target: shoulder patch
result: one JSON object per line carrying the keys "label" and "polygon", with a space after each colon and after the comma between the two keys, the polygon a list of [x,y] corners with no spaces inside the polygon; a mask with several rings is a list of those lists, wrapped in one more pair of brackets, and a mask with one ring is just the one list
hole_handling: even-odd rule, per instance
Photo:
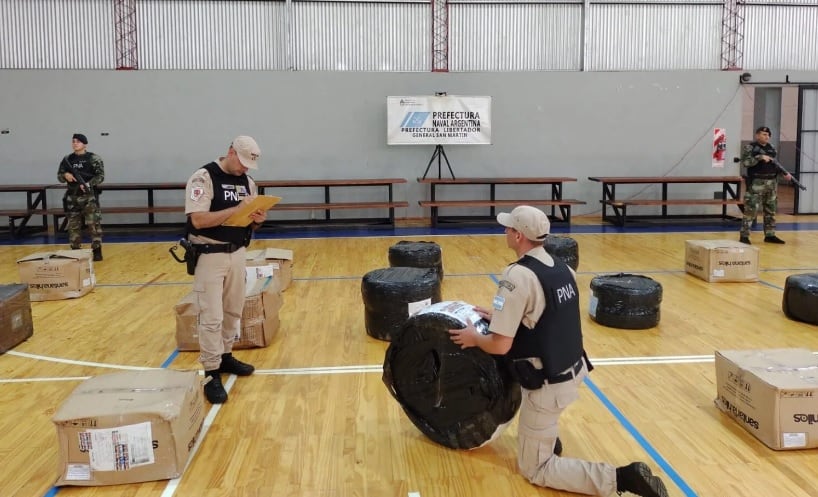
{"label": "shoulder patch", "polygon": [[499,281],[498,286],[501,288],[506,288],[509,292],[513,292],[515,288],[514,284],[507,280],[503,280]]}
{"label": "shoulder patch", "polygon": [[204,188],[200,186],[195,186],[191,188],[191,192],[190,197],[193,202],[197,201],[203,196],[204,192]]}
{"label": "shoulder patch", "polygon": [[505,299],[505,298],[498,295],[494,297],[493,302],[492,304],[494,309],[498,311],[502,311],[504,307]]}

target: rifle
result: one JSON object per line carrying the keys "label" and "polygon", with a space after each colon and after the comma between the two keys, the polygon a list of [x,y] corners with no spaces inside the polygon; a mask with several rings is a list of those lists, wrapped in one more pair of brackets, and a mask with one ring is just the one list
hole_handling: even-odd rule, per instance
{"label": "rifle", "polygon": [[66,167],[70,173],[74,176],[75,180],[80,183],[84,190],[84,193],[89,194],[94,193],[92,188],[81,174],[77,173],[73,166],[67,159],[67,157],[64,157],[62,162],[66,165]]}
{"label": "rifle", "polygon": [[[803,191],[807,188],[797,180],[775,157],[771,157],[771,161],[778,171],[786,175],[790,175],[792,183]],[[753,155],[758,155],[764,153],[764,151],[758,147],[754,147],[752,151]],[[741,158],[736,157],[732,160],[737,163],[741,161]]]}
{"label": "rifle", "polygon": [[772,162],[780,172],[786,175],[789,174],[791,178],[792,183],[803,191],[807,188],[797,180],[790,172],[785,169],[777,159],[772,158]]}

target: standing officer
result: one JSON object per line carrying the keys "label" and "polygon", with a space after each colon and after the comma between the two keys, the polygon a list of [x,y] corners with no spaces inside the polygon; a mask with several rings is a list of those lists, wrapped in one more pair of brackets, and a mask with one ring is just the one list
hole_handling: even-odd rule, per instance
{"label": "standing officer", "polygon": [[71,249],[80,249],[82,240],[81,232],[84,223],[89,229],[91,236],[94,262],[103,260],[101,245],[102,239],[101,216],[98,200],[98,192],[96,187],[104,182],[104,164],[100,156],[86,150],[88,139],[84,134],[77,133],[72,136],[72,146],[73,152],[62,159],[59,166],[57,177],[61,183],[67,183],[67,190],[63,200],[64,211],[67,219],[67,228]]}
{"label": "standing officer", "polygon": [[[755,221],[759,205],[763,208],[764,243],[785,244],[783,240],[777,237],[775,233],[775,217],[777,210],[777,201],[778,169],[774,162],[777,153],[773,145],[769,141],[771,134],[770,128],[763,126],[756,129],[755,140],[743,147],[741,158],[741,165],[747,169],[747,181],[744,198],[744,209],[739,241],[746,244],[751,244],[749,236],[751,224]],[[792,177],[788,172],[784,178],[791,181]]]}
{"label": "standing officer", "polygon": [[534,485],[590,495],[608,496],[614,493],[630,492],[644,497],[667,497],[667,491],[661,479],[653,474],[647,464],[638,461],[619,468],[605,462],[591,462],[559,456],[562,451],[558,436],[558,420],[565,408],[579,397],[578,388],[589,371],[590,363],[584,353],[579,310],[579,294],[573,270],[562,261],[551,257],[542,246],[550,228],[549,220],[542,211],[530,206],[518,206],[509,213],[500,213],[496,220],[505,227],[506,245],[514,251],[519,259],[504,270],[491,309],[475,307],[475,311],[490,322],[488,335],[479,334],[470,322],[466,328],[449,330],[451,340],[463,348],[476,346],[489,354],[504,355],[511,374],[522,386],[522,400],[518,430],[518,466],[521,473]]}
{"label": "standing officer", "polygon": [[189,178],[186,187],[187,236],[199,256],[194,275],[193,289],[197,297],[199,310],[197,330],[200,348],[200,360],[209,379],[204,386],[204,394],[212,404],[226,403],[228,397],[221,380],[221,372],[245,376],[253,373],[254,367],[238,360],[232,356],[232,344],[240,334],[240,322],[245,299],[245,247],[249,244],[253,231],[265,221],[266,211],[256,211],[251,214],[252,223],[247,227],[222,226],[226,220],[257,195],[257,188],[253,179],[245,173],[250,169],[258,169],[257,160],[260,156],[260,150],[255,140],[248,136],[238,136],[231,144],[226,155],[201,167]]}

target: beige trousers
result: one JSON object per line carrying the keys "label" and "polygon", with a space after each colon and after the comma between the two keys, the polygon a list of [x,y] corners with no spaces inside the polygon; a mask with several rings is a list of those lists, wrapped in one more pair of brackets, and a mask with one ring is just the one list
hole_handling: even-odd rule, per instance
{"label": "beige trousers", "polygon": [[197,297],[199,311],[197,328],[200,350],[200,359],[205,371],[218,369],[221,362],[221,354],[231,352],[233,344],[240,334],[240,322],[245,299],[245,255],[246,251],[243,247],[232,253],[200,254],[195,271],[193,289]]}
{"label": "beige trousers", "polygon": [[587,373],[587,367],[584,363],[582,369],[572,380],[552,385],[546,383],[543,387],[537,390],[528,390],[523,388],[518,431],[518,463],[521,473],[534,485],[590,495],[607,496],[613,494],[616,489],[616,468],[610,464],[555,456],[553,451],[558,433],[558,423],[561,413],[573,402],[578,399],[578,389]]}

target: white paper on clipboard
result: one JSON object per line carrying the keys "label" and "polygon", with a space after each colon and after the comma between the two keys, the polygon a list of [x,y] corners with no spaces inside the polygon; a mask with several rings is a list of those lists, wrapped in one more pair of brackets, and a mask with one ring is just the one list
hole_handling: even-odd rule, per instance
{"label": "white paper on clipboard", "polygon": [[245,227],[252,223],[252,219],[249,215],[257,210],[267,211],[275,205],[281,200],[281,197],[265,195],[258,195],[248,204],[242,206],[238,212],[229,217],[226,221],[221,224],[224,226],[230,226]]}

